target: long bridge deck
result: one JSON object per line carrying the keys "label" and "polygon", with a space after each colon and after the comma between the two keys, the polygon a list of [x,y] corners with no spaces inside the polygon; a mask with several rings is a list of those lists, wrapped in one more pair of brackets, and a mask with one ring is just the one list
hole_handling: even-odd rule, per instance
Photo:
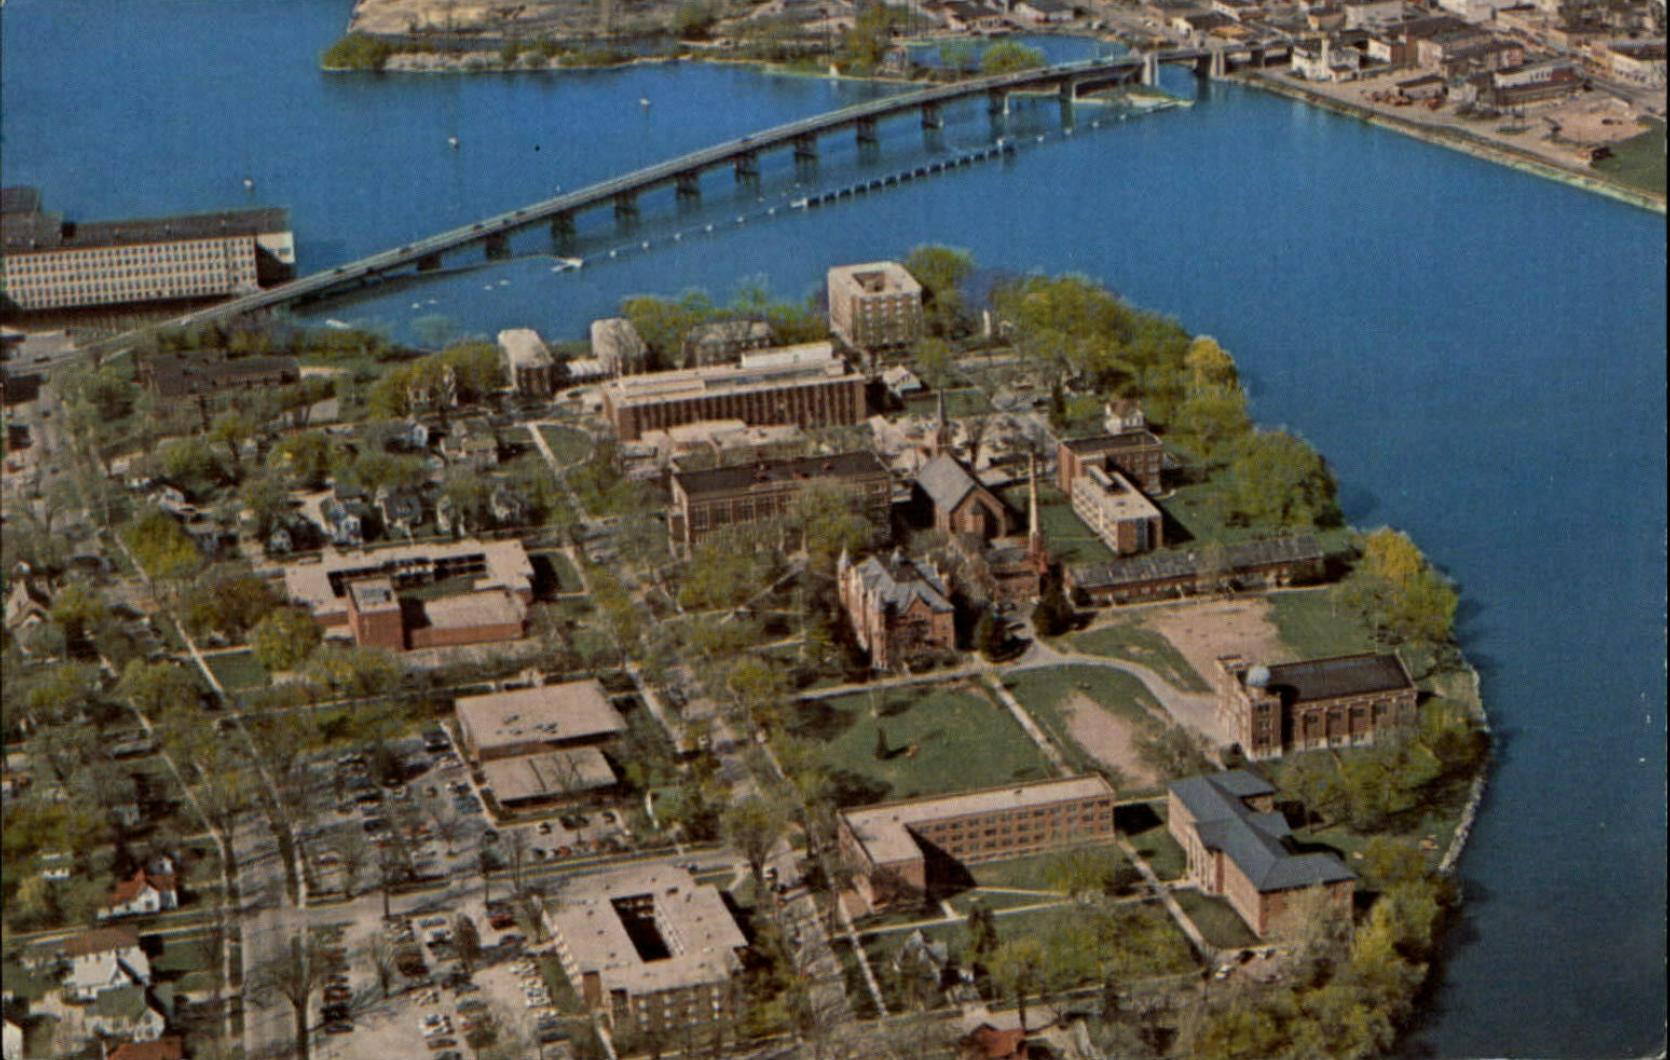
{"label": "long bridge deck", "polygon": [[998,106],[1011,92],[1055,87],[1068,100],[1083,92],[1151,78],[1160,63],[1191,63],[1204,73],[1207,63],[1226,64],[1231,55],[1263,61],[1263,45],[1239,45],[1222,49],[1184,48],[1096,59],[975,79],[887,97],[788,123],[702,149],[604,181],[249,294],[180,317],[173,323],[183,325],[228,319],[334,293],[362,288],[404,269],[423,271],[439,267],[441,256],[475,244],[485,245],[489,256],[505,252],[509,235],[540,225],[571,230],[574,214],[611,203],[619,210],[632,212],[636,195],[668,184],[691,190],[700,174],[716,167],[736,165],[740,176],[765,152],[793,146],[799,156],[815,155],[816,138],[830,132],[857,127],[861,139],[873,135],[876,121],[911,111],[922,110],[924,125],[938,121],[938,106],[985,94]]}

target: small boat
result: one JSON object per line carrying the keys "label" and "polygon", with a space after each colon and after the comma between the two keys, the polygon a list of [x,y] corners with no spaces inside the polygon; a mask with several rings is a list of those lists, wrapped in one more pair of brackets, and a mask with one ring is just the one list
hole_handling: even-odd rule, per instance
{"label": "small boat", "polygon": [[243,185],[246,190],[252,190],[255,186],[255,182],[252,177],[246,176],[243,180]]}
{"label": "small boat", "polygon": [[651,106],[651,102],[648,98],[640,97],[639,103],[641,107],[646,109]]}
{"label": "small boat", "polygon": [[342,330],[347,330],[351,328],[351,324],[332,318],[325,320],[325,326],[335,329]]}
{"label": "small boat", "polygon": [[500,279],[498,282],[498,286],[502,287],[510,285],[510,280],[506,279]]}
{"label": "small boat", "polygon": [[450,147],[456,150],[460,145],[460,139],[455,135],[449,137],[447,141]]}

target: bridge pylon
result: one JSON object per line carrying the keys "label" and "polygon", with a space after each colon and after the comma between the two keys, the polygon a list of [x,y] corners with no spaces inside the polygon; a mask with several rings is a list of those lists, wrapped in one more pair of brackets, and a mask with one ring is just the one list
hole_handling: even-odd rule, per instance
{"label": "bridge pylon", "polygon": [[616,193],[613,199],[613,212],[618,223],[625,227],[629,227],[635,224],[639,218],[639,211],[636,194],[629,192]]}
{"label": "bridge pylon", "polygon": [[484,251],[486,259],[490,261],[508,259],[511,255],[509,234],[501,232],[487,236],[484,242]]}
{"label": "bridge pylon", "polygon": [[1212,80],[1221,80],[1226,77],[1228,70],[1228,62],[1226,53],[1223,48],[1214,48],[1211,52],[1211,59],[1208,77]]}
{"label": "bridge pylon", "polygon": [[738,183],[746,183],[759,180],[758,155],[756,151],[747,151],[736,155],[733,161],[733,166],[736,179]]}
{"label": "bridge pylon", "polygon": [[940,104],[936,102],[928,102],[921,107],[921,124],[923,129],[941,129],[944,125],[944,120]]}
{"label": "bridge pylon", "polygon": [[1009,114],[1009,91],[1004,88],[994,88],[987,91],[988,103],[988,113],[994,116]]}
{"label": "bridge pylon", "polygon": [[860,147],[873,146],[878,143],[877,121],[873,118],[859,119],[856,125],[856,138]]}
{"label": "bridge pylon", "polygon": [[1156,87],[1159,83],[1159,70],[1160,66],[1158,52],[1148,52],[1143,55],[1143,61],[1141,79],[1141,84],[1148,87]]}

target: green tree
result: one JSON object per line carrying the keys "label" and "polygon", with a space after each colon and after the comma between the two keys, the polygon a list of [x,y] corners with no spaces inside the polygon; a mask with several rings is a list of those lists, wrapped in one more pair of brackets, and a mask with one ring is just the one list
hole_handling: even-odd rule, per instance
{"label": "green tree", "polygon": [[309,489],[318,489],[324,485],[334,467],[343,457],[340,447],[322,430],[296,431],[285,436],[274,446],[271,457],[274,468],[286,474],[294,485]]}
{"label": "green tree", "polygon": [[965,325],[962,285],[974,271],[974,259],[968,251],[941,245],[927,244],[914,247],[903,263],[905,267],[923,288],[924,309],[930,333],[939,336],[954,334]]}
{"label": "green tree", "polygon": [[1367,534],[1363,543],[1363,568],[1370,574],[1398,588],[1407,588],[1427,567],[1424,556],[1407,534],[1387,527],[1382,527]]}
{"label": "green tree", "polygon": [[1006,640],[1001,623],[989,608],[982,612],[976,624],[973,636],[974,646],[987,661],[994,661],[1002,654],[1006,646]]}
{"label": "green tree", "polygon": [[1239,389],[1238,373],[1234,361],[1211,336],[1198,336],[1191,341],[1184,358],[1184,366],[1190,377],[1190,389],[1196,393],[1212,390]]}
{"label": "green tree", "polygon": [[727,843],[742,853],[748,863],[757,894],[764,896],[764,864],[780,837],[786,824],[780,804],[757,796],[750,796],[731,804],[721,816],[721,828]]}
{"label": "green tree", "polygon": [[975,964],[984,966],[989,960],[1000,944],[996,919],[992,909],[982,900],[976,899],[971,905],[965,921],[965,927],[969,940],[969,951]]}
{"label": "green tree", "polygon": [[378,38],[360,33],[350,33],[334,43],[321,54],[321,64],[326,70],[381,71],[393,53],[393,48],[391,44]]}
{"label": "green tree", "polygon": [[210,437],[215,443],[225,447],[230,463],[232,475],[235,480],[242,480],[244,472],[242,453],[243,446],[255,436],[255,425],[245,414],[236,410],[229,410],[216,417],[211,425]]}
{"label": "green tree", "polygon": [[88,635],[108,617],[108,608],[96,591],[84,581],[77,579],[68,582],[53,599],[50,614],[52,621],[62,629],[67,640],[76,641]]}
{"label": "green tree", "polygon": [[321,687],[334,697],[361,698],[386,694],[398,687],[402,674],[400,663],[387,652],[376,648],[322,645],[307,658],[305,673],[310,682]]}
{"label": "green tree", "polygon": [[290,607],[280,607],[269,612],[253,628],[250,640],[256,658],[270,673],[295,669],[313,654],[323,638],[318,625],[306,611]]}
{"label": "green tree", "polygon": [[1249,435],[1252,430],[1252,422],[1247,412],[1245,396],[1239,389],[1208,389],[1189,397],[1179,409],[1173,422],[1175,428],[1185,439],[1184,443],[1204,461],[1214,461],[1222,457],[1227,449]]}
{"label": "green tree", "polygon": [[688,0],[675,11],[672,21],[672,32],[679,38],[685,40],[706,40],[717,18],[713,10],[709,5],[698,0]]}
{"label": "green tree", "polygon": [[1068,631],[1075,620],[1075,614],[1059,580],[1052,580],[1050,584],[1034,609],[1032,618],[1035,629],[1040,636],[1049,637],[1058,636]]}
{"label": "green tree", "polygon": [[161,447],[158,454],[162,471],[169,478],[200,489],[218,476],[219,466],[212,449],[203,438],[194,436],[166,441]]}
{"label": "green tree", "polygon": [[990,974],[1002,989],[1012,994],[1017,1005],[1020,1025],[1024,1031],[1027,1026],[1027,997],[1041,987],[1045,973],[1049,966],[1049,957],[1040,939],[1034,936],[1023,936],[1000,943],[991,956],[989,963]]}
{"label": "green tree", "polygon": [[1245,439],[1230,466],[1230,499],[1232,520],[1242,525],[1307,528],[1337,525],[1340,519],[1333,476],[1318,453],[1301,440],[1283,431],[1259,432]]}
{"label": "green tree", "polygon": [[997,41],[988,47],[982,55],[981,64],[982,73],[989,76],[1018,72],[1045,66],[1047,61],[1043,51],[1013,41]]}
{"label": "green tree", "polygon": [[256,537],[264,541],[289,510],[289,492],[277,476],[270,474],[263,474],[245,480],[239,493],[239,497],[251,516]]}
{"label": "green tree", "polygon": [[196,545],[172,517],[152,507],[144,511],[122,530],[123,539],[142,568],[155,580],[172,581],[187,578],[201,567],[202,557]]}
{"label": "green tree", "polygon": [[193,636],[201,636],[218,631],[233,640],[240,639],[262,619],[280,605],[281,600],[264,579],[250,573],[221,571],[205,578],[185,593],[181,601],[182,620]]}
{"label": "green tree", "polygon": [[171,709],[193,707],[199,700],[198,688],[191,675],[179,663],[169,660],[154,662],[135,660],[127,664],[117,685],[117,692],[148,718],[155,719]]}

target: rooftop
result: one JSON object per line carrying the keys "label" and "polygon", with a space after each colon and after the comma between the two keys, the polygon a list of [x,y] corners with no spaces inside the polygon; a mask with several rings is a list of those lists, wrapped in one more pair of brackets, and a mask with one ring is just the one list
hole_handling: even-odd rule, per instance
{"label": "rooftop", "polygon": [[131,245],[186,240],[262,235],[290,231],[288,211],[282,208],[256,208],[100,222],[65,222],[59,214],[42,211],[39,190],[25,186],[0,190],[0,247],[8,251]]}
{"label": "rooftop", "polygon": [[905,613],[918,599],[932,611],[941,613],[953,610],[947,588],[932,566],[917,563],[896,552],[885,561],[881,557],[872,555],[857,565],[856,572],[867,596],[874,595],[897,613]]}
{"label": "rooftop", "polygon": [[634,357],[642,355],[648,348],[633,325],[625,318],[616,317],[596,320],[590,325],[590,341],[594,355],[601,357],[608,355]]}
{"label": "rooftop", "polygon": [[139,936],[132,929],[124,927],[106,927],[89,930],[65,940],[63,946],[65,953],[73,957],[89,955],[110,951],[135,947],[139,946]]}
{"label": "rooftop", "polygon": [[983,789],[947,796],[930,796],[844,811],[840,814],[876,865],[916,859],[923,854],[908,830],[912,827],[934,821],[1049,805],[1061,802],[1114,796],[1114,789],[1100,775],[1089,774],[1073,777]]}
{"label": "rooftop", "polygon": [[1244,800],[1274,793],[1274,787],[1246,770],[1233,770],[1222,773],[1191,777],[1174,782],[1169,787],[1193,817],[1202,842],[1208,849],[1222,851],[1261,893],[1356,879],[1355,875],[1332,853],[1295,854],[1288,849],[1290,830],[1282,813],[1256,813]]}
{"label": "rooftop", "polygon": [[935,457],[922,467],[917,476],[917,483],[928,496],[936,508],[945,511],[951,511],[971,492],[981,485],[971,471],[956,458],[946,454],[942,454]]}
{"label": "rooftop", "polygon": [[1309,661],[1268,666],[1271,678],[1267,687],[1290,694],[1294,703],[1414,688],[1413,683],[1401,660],[1395,655],[1366,653]]}
{"label": "rooftop", "polygon": [[362,612],[375,610],[398,609],[399,603],[391,579],[384,576],[356,581],[349,586],[349,595],[355,608]]}
{"label": "rooftop", "polygon": [[416,545],[366,551],[326,552],[318,563],[300,563],[284,567],[285,588],[290,598],[317,611],[340,607],[348,584],[360,578],[388,576],[397,580],[404,574],[425,572],[437,567],[481,564],[484,569],[476,578],[474,589],[502,588],[517,592],[532,592],[533,567],[520,541],[511,540],[487,542],[470,539],[452,543]]}
{"label": "rooftop", "polygon": [[887,477],[887,468],[873,452],[858,451],[831,455],[769,461],[746,465],[674,473],[673,479],[684,493],[693,498],[711,494],[728,494],[763,485],[805,480],[836,479],[872,475]]}
{"label": "rooftop", "polygon": [[519,624],[526,618],[527,610],[518,597],[503,589],[491,589],[426,599],[421,602],[422,612],[428,627],[460,629],[487,626],[503,626]]}
{"label": "rooftop", "polygon": [[857,286],[864,294],[920,294],[921,286],[910,272],[902,265],[888,260],[868,263],[834,267],[828,270],[828,279],[833,283],[842,283]]}
{"label": "rooftop", "polygon": [[627,725],[609,701],[600,683],[594,679],[461,698],[456,701],[456,712],[478,750],[531,741],[556,742],[623,732]]}
{"label": "rooftop", "polygon": [[780,387],[817,384],[848,375],[850,370],[846,362],[834,354],[832,345],[825,341],[742,355],[741,363],[642,374],[613,380],[604,386],[604,391],[618,408],[676,400],[690,400],[748,391],[762,387]]}
{"label": "rooftop", "polygon": [[500,803],[525,799],[588,791],[611,786],[617,779],[605,756],[597,748],[587,747],[493,760],[482,764],[486,783]]}
{"label": "rooftop", "polygon": [[1105,434],[1067,440],[1063,444],[1071,451],[1079,455],[1093,455],[1101,453],[1161,445],[1160,439],[1149,430],[1139,429],[1113,434]]}
{"label": "rooftop", "polygon": [[[1074,584],[1088,589],[1107,588],[1192,576],[1198,573],[1207,557],[1199,550],[1163,550],[1145,554],[1120,558],[1104,563],[1073,566],[1072,571]],[[1231,570],[1244,570],[1275,563],[1321,562],[1324,554],[1318,541],[1309,534],[1234,544],[1226,547],[1223,554],[1224,564]]]}
{"label": "rooftop", "polygon": [[[547,915],[562,950],[580,973],[598,972],[604,992],[623,990],[632,995],[730,979],[739,966],[737,951],[748,943],[716,887],[698,883],[686,869],[655,863],[569,879],[559,893],[560,907]],[[634,935],[651,919],[664,951],[646,956]],[[637,915],[631,932],[622,914],[622,906],[648,907]]]}
{"label": "rooftop", "polygon": [[512,367],[550,367],[554,362],[547,347],[533,329],[518,328],[499,331],[497,338],[498,343]]}
{"label": "rooftop", "polygon": [[1160,518],[1160,509],[1150,501],[1121,473],[1113,471],[1111,475],[1098,467],[1091,466],[1085,475],[1074,483],[1075,491],[1083,488],[1080,483],[1087,482],[1096,487],[1092,495],[1093,501],[1104,517],[1118,520],[1138,518]]}

